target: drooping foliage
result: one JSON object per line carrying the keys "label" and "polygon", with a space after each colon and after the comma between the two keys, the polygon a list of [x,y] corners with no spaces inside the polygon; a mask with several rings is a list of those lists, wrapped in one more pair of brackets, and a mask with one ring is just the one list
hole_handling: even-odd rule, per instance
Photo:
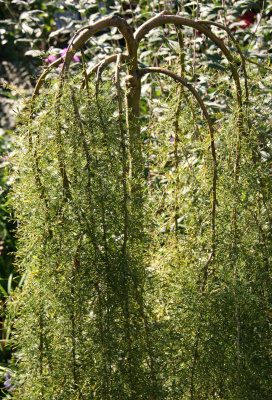
{"label": "drooping foliage", "polygon": [[[64,52],[68,42],[75,30],[87,24],[92,24],[102,16],[119,15],[123,17],[135,28],[157,13],[166,10],[184,17],[222,23],[230,29],[245,55],[262,64],[271,58],[271,20],[272,7],[269,1],[228,0],[216,1],[167,1],[163,0],[149,1],[107,0],[103,1],[91,0],[73,2],[69,0],[58,1],[54,0],[32,0],[24,1],[18,0],[4,1],[0,2],[0,36],[1,44],[0,67],[0,108],[1,130],[0,156],[4,156],[1,165],[1,185],[3,189],[1,196],[1,230],[0,299],[2,305],[1,324],[0,368],[7,367],[11,354],[10,342],[11,322],[5,310],[5,302],[11,288],[22,283],[23,277],[18,277],[16,271],[16,263],[13,267],[16,239],[13,235],[15,226],[12,222],[12,209],[10,208],[8,170],[9,161],[6,157],[11,148],[9,142],[14,132],[6,133],[15,126],[13,109],[20,108],[20,96],[14,87],[19,87],[30,94],[32,85],[41,65],[48,64]],[[224,107],[226,101],[219,97],[216,87],[207,91],[207,83],[211,77],[210,71],[227,71],[223,57],[218,53],[217,48],[196,31],[183,27],[186,58],[193,60],[191,64],[186,66],[186,76],[194,79],[197,90],[205,96],[205,100],[217,107]],[[178,44],[176,38],[176,30],[169,26],[163,30],[159,27],[150,31],[149,40],[143,44],[139,60],[142,64],[159,65],[167,58],[167,65],[175,65],[176,51]],[[105,30],[84,47],[86,62],[90,68],[105,56],[101,53],[110,54],[113,47],[118,49],[124,45],[121,35],[117,32]],[[74,57],[76,61],[71,67],[79,72],[79,60],[82,56],[79,51]],[[226,32],[213,27],[220,38],[228,41]],[[144,97],[149,90],[149,81],[142,92]],[[229,42],[232,52],[236,51],[235,46]],[[202,65],[201,74],[199,67],[200,63]]]}
{"label": "drooping foliage", "polygon": [[[14,199],[19,226],[20,247],[18,258],[21,270],[27,274],[23,291],[14,293],[10,308],[14,310],[17,371],[12,392],[17,399],[181,399],[267,399],[271,397],[270,379],[271,361],[270,316],[271,294],[270,283],[271,240],[268,157],[271,137],[262,133],[269,115],[266,95],[259,91],[257,77],[248,79],[250,97],[242,99],[242,94],[219,75],[210,75],[209,90],[216,93],[217,100],[226,99],[224,106],[206,108],[194,87],[185,81],[188,91],[166,80],[149,82],[150,98],[143,106],[149,114],[149,118],[131,117],[129,94],[136,80],[131,74],[126,79],[131,85],[120,89],[120,56],[116,56],[115,84],[90,82],[84,91],[79,80],[64,75],[57,81],[51,76],[41,96],[35,97],[21,126],[15,163]],[[161,68],[137,68],[137,78],[152,73],[166,73]],[[184,82],[184,66],[181,62],[180,82]],[[167,75],[178,80],[171,70]],[[262,114],[256,113],[256,107],[261,107]],[[231,64],[233,75],[238,70]],[[165,89],[167,100],[161,99]]]}
{"label": "drooping foliage", "polygon": [[[191,104],[184,101],[184,107],[179,117],[178,151],[175,157],[175,142],[173,120],[176,110],[175,104],[167,122],[161,114],[161,124],[155,117],[151,125],[152,144],[149,155],[152,178],[149,183],[154,225],[152,240],[152,269],[157,272],[155,290],[157,317],[161,324],[159,341],[164,347],[163,375],[168,378],[169,398],[200,399],[239,399],[243,398],[254,399],[271,397],[271,389],[267,383],[271,378],[271,289],[271,229],[269,208],[271,187],[267,145],[270,141],[269,134],[263,137],[264,119],[268,120],[269,106],[265,95],[260,92],[253,97],[248,116],[252,116],[252,128],[239,137],[235,104],[230,100],[228,110],[221,114],[216,125],[217,191],[215,227],[215,256],[211,259],[212,240],[211,229],[211,201],[213,161],[211,157],[207,132],[203,129],[196,134]],[[169,113],[169,99],[163,108],[164,113]],[[252,77],[251,88],[256,88],[256,78]],[[259,102],[262,114],[257,110],[255,101]],[[235,164],[239,164],[236,179],[235,174]],[[177,155],[179,164],[174,163]]]}
{"label": "drooping foliage", "polygon": [[[116,89],[108,84],[95,101],[93,93],[78,92],[76,82],[69,82],[63,90],[60,102],[60,114],[56,115],[56,86],[52,85],[37,101],[33,111],[37,116],[30,125],[21,127],[21,144],[17,162],[21,166],[14,193],[20,222],[20,249],[21,268],[27,271],[27,279],[22,293],[16,295],[13,305],[17,308],[16,339],[19,344],[18,355],[19,369],[16,398],[108,398],[118,399],[137,398],[229,398],[269,399],[271,394],[268,382],[270,378],[270,285],[271,233],[269,225],[269,185],[266,154],[264,148],[268,144],[262,136],[262,116],[254,118],[253,127],[237,146],[237,121],[234,104],[229,104],[229,111],[217,122],[216,145],[218,161],[218,177],[216,227],[216,254],[210,264],[207,278],[204,273],[211,254],[212,242],[210,223],[211,214],[212,160],[210,154],[208,132],[204,122],[198,137],[194,132],[196,121],[192,120],[192,103],[187,102],[179,116],[178,165],[175,160],[173,119],[177,105],[170,99],[152,116],[144,147],[147,190],[143,194],[141,231],[132,219],[130,191],[133,183],[127,173],[125,187],[122,174],[129,171],[128,138],[121,135],[116,102]],[[234,172],[239,150],[239,177],[235,188]],[[65,170],[69,183],[65,189],[60,164]],[[59,124],[62,134],[60,138],[56,128]],[[125,159],[122,151],[125,139]],[[266,101],[259,94],[258,101]],[[33,138],[29,145],[29,132]]]}
{"label": "drooping foliage", "polygon": [[[17,338],[20,343],[20,358],[26,372],[24,384],[18,391],[18,398],[33,399],[38,393],[45,398],[74,398],[78,396],[98,398],[142,398],[153,390],[149,380],[154,381],[149,331],[143,299],[143,284],[145,276],[145,256],[148,240],[141,221],[137,221],[139,211],[134,201],[132,213],[129,189],[133,185],[127,173],[129,166],[126,136],[119,132],[124,123],[122,115],[116,112],[116,91],[111,87],[104,88],[96,100],[85,92],[74,93],[74,83],[65,85],[60,101],[54,95],[54,85],[40,97],[33,111],[37,116],[28,128],[22,128],[22,140],[23,146],[20,150],[21,166],[15,191],[17,215],[22,222],[20,226],[21,248],[20,252],[21,264],[29,271],[23,290],[17,301],[20,315],[17,325]],[[56,113],[56,101],[60,102],[57,106],[60,112]]]}

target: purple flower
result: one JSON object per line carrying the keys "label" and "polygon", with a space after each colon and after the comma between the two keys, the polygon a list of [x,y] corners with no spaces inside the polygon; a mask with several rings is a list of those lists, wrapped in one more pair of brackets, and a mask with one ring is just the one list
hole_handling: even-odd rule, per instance
{"label": "purple flower", "polygon": [[6,156],[3,156],[3,161],[6,161],[8,159],[8,155],[4,155]]}
{"label": "purple flower", "polygon": [[5,375],[4,388],[9,392],[13,392],[17,390],[16,384],[15,383],[14,378],[11,377],[8,371]]}
{"label": "purple flower", "polygon": [[6,374],[5,377],[4,387],[7,389],[11,388],[12,385],[10,376],[8,375],[10,374]]}

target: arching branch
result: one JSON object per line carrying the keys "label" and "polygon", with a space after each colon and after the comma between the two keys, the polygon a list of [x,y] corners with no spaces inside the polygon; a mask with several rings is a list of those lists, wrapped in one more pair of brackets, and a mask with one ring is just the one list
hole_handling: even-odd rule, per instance
{"label": "arching branch", "polygon": [[212,243],[212,251],[209,260],[203,269],[204,275],[202,286],[202,290],[204,290],[207,278],[208,267],[211,261],[215,254],[215,222],[216,200],[217,171],[217,164],[215,147],[214,140],[214,132],[213,125],[206,107],[201,97],[193,86],[189,83],[182,77],[169,70],[163,68],[151,67],[139,69],[141,77],[147,73],[158,73],[166,75],[188,88],[196,99],[204,115],[208,125],[210,134],[210,144],[213,161],[213,171],[212,194],[212,198],[211,221]]}
{"label": "arching branch", "polygon": [[62,57],[60,57],[49,65],[47,69],[44,70],[44,71],[39,78],[37,82],[32,95],[31,102],[32,102],[39,93],[39,91],[43,83],[45,78],[50,71],[54,68],[58,67],[64,60],[64,58]]}
{"label": "arching branch", "polygon": [[[87,92],[89,94],[88,76],[87,74],[86,65],[85,55],[83,49],[81,48],[82,63],[83,67],[83,72],[84,80]],[[84,88],[84,83],[83,86]]]}
{"label": "arching branch", "polygon": [[248,101],[249,95],[248,91],[247,74],[246,69],[245,62],[247,59],[242,52],[242,51],[238,43],[232,33],[230,29],[222,24],[216,22],[201,20],[198,22],[208,26],[215,26],[219,28],[224,30],[228,35],[234,44],[241,58],[242,68],[244,76],[245,82],[246,101]]}
{"label": "arching branch", "polygon": [[[116,61],[118,57],[119,56],[120,56],[120,60],[126,60],[129,58],[128,54],[114,54],[106,58],[102,61],[94,65],[94,66],[87,70],[87,78],[89,79],[91,75],[95,73],[99,70],[99,76],[100,78],[101,74],[106,67],[111,63]],[[85,80],[82,84],[81,88],[84,88],[85,86]]]}
{"label": "arching branch", "polygon": [[214,132],[213,125],[205,105],[202,99],[196,90],[191,84],[186,81],[186,79],[175,73],[167,69],[158,67],[145,67],[147,68],[143,68],[139,69],[139,72],[141,76],[142,76],[148,73],[158,73],[166,75],[188,88],[196,99],[200,106],[207,121],[209,128],[213,138]]}
{"label": "arching branch", "polygon": [[66,53],[63,68],[61,73],[65,73],[68,69],[71,61],[75,53],[95,34],[107,28],[112,27],[116,27],[120,31],[124,38],[126,42],[127,52],[131,60],[131,67],[135,72],[137,68],[137,44],[134,38],[132,28],[128,24],[125,19],[115,15],[100,20],[90,26],[87,26],[83,31],[82,29],[75,34],[75,37],[70,44]]}
{"label": "arching branch", "polygon": [[[91,26],[80,28],[74,35],[67,49],[60,75],[58,90],[56,96],[55,108],[56,112],[56,134],[57,142],[60,142],[61,136],[61,128],[59,119],[60,111],[60,99],[61,99],[65,73],[68,71],[70,63],[74,54],[85,45],[88,39],[96,33],[106,28],[113,27],[117,27],[124,37],[126,42],[127,51],[131,61],[130,68],[131,73],[135,73],[137,68],[137,49],[136,42],[133,36],[133,31],[132,29],[123,18],[116,16],[106,18],[102,19]],[[60,143],[58,143],[58,152],[60,172],[62,176],[64,193],[66,196],[69,195],[69,182],[67,176],[64,162],[59,147]]]}
{"label": "arching branch", "polygon": [[43,72],[38,81],[36,85],[32,97],[32,101],[37,96],[47,74],[54,68],[58,66],[63,62],[63,66],[62,68],[61,75],[63,75],[69,68],[70,63],[75,53],[82,48],[87,41],[94,35],[100,31],[107,28],[112,27],[116,27],[120,31],[124,38],[126,42],[128,56],[131,60],[131,69],[135,72],[137,69],[137,45],[135,40],[133,36],[133,31],[131,27],[127,24],[126,20],[118,16],[114,16],[106,18],[100,20],[93,25],[80,28],[74,35],[69,45],[66,53],[64,57],[59,58],[49,65],[49,67]]}
{"label": "arching branch", "polygon": [[[234,59],[231,53],[227,48],[221,39],[219,38],[209,29],[202,23],[186,18],[177,15],[173,15],[166,12],[164,12],[157,15],[146,22],[137,29],[134,36],[138,45],[147,33],[148,34],[153,28],[166,24],[182,25],[191,27],[197,30],[202,33],[213,41],[222,51],[225,56],[231,64],[231,69],[233,68],[232,64]],[[236,75],[237,71],[231,71]]]}
{"label": "arching branch", "polygon": [[[150,67],[139,70],[142,77],[145,73],[160,73],[168,76],[172,78],[180,83],[190,90],[193,95],[196,99],[207,121],[209,127],[210,135],[210,145],[212,154],[213,162],[212,196],[211,217],[211,252],[208,259],[206,263],[202,269],[203,273],[203,277],[202,282],[200,288],[200,292],[203,297],[205,291],[208,275],[209,267],[213,260],[215,256],[216,247],[215,234],[215,222],[216,202],[217,180],[217,167],[215,147],[214,140],[214,131],[212,123],[209,115],[205,105],[202,99],[193,86],[189,83],[182,77],[166,69],[160,68]],[[201,326],[199,326],[197,330],[195,343],[194,346],[193,361],[191,375],[191,381],[190,385],[191,397],[193,400],[194,396],[194,380],[195,368],[197,359],[200,335]]]}
{"label": "arching branch", "polygon": [[[216,22],[201,20],[198,21],[198,22],[205,25],[210,26],[215,26],[225,31],[228,35],[234,44],[239,54],[241,59],[242,69],[244,75],[245,87],[245,91],[246,105],[248,105],[249,99],[248,81],[248,77],[246,69],[246,62],[254,64],[269,71],[272,71],[272,69],[268,67],[264,66],[259,63],[252,60],[246,57],[243,53],[237,41],[231,31],[228,27],[222,24]],[[249,129],[251,129],[251,121],[249,117],[250,116],[247,116]]]}
{"label": "arching branch", "polygon": [[146,34],[147,34],[154,28],[166,24],[183,25],[191,27],[197,30],[213,41],[221,50],[229,62],[229,65],[235,82],[237,94],[237,101],[239,109],[238,124],[240,132],[243,130],[242,96],[242,92],[239,75],[237,69],[235,65],[234,59],[229,49],[225,45],[222,40],[215,35],[211,30],[202,23],[176,15],[169,14],[168,12],[164,12],[157,15],[140,26],[134,35],[137,44],[139,44]]}

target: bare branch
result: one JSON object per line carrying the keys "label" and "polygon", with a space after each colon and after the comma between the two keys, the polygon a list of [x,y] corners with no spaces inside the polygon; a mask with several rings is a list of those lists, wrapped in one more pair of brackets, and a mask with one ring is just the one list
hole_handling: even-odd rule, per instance
{"label": "bare branch", "polygon": [[246,59],[242,52],[242,51],[238,43],[233,35],[231,31],[228,27],[216,22],[206,21],[200,20],[198,22],[208,26],[215,26],[226,31],[230,38],[234,44],[241,58],[243,73],[244,73],[245,85],[246,99],[248,102],[249,95],[248,91],[247,74],[245,65],[245,61]]}
{"label": "bare branch", "polygon": [[39,79],[36,85],[33,93],[32,100],[37,96],[45,78],[52,68],[59,66],[63,62],[61,74],[62,75],[68,70],[70,63],[75,53],[82,48],[85,43],[89,40],[91,36],[104,29],[111,27],[117,27],[124,37],[125,38],[128,55],[132,63],[132,67],[136,72],[137,68],[137,44],[133,36],[133,31],[131,27],[127,24],[126,20],[118,16],[113,16],[106,18],[102,19],[90,26],[86,26],[79,29],[74,35],[69,45],[65,56],[58,59],[51,64],[49,66],[42,74]]}
{"label": "bare branch", "polygon": [[210,136],[210,145],[213,161],[213,170],[212,193],[211,223],[212,251],[209,260],[204,268],[204,276],[201,291],[204,291],[205,286],[208,272],[208,267],[215,254],[216,243],[215,242],[215,221],[216,203],[217,169],[217,164],[215,147],[214,140],[214,131],[212,122],[209,115],[206,107],[201,97],[193,86],[189,83],[182,77],[169,70],[163,68],[150,67],[142,69],[139,70],[141,77],[147,73],[160,73],[168,76],[179,82],[190,90],[193,95],[196,99],[205,117],[208,124]]}
{"label": "bare branch", "polygon": [[[99,76],[100,77],[104,69],[111,63],[116,61],[118,56],[120,55],[120,59],[123,61],[124,60],[126,60],[130,57],[126,54],[115,54],[106,58],[102,61],[96,64],[88,70],[87,71],[87,78],[89,79],[91,75],[95,73],[99,70],[100,71]],[[81,88],[84,88],[85,86],[85,80],[82,84]]]}
{"label": "bare branch", "polygon": [[64,74],[68,69],[71,61],[75,53],[95,34],[104,29],[111,27],[117,27],[123,36],[125,40],[128,54],[131,59],[132,66],[136,71],[137,67],[137,44],[133,36],[133,31],[126,21],[126,20],[118,16],[114,15],[100,20],[90,26],[86,26],[84,29],[82,28],[74,35],[74,39],[70,44],[66,53],[63,67],[62,74]]}
{"label": "bare branch", "polygon": [[62,57],[60,57],[49,65],[39,78],[33,92],[31,103],[33,103],[33,101],[38,94],[41,87],[43,83],[45,78],[50,71],[54,68],[60,65],[64,60],[64,58]]}
{"label": "bare branch", "polygon": [[207,27],[202,23],[176,15],[172,15],[166,12],[164,12],[158,15],[157,15],[146,22],[138,28],[134,35],[137,44],[139,44],[146,34],[147,34],[154,28],[166,24],[183,25],[191,27],[206,35],[210,39],[219,47],[229,62],[229,66],[233,75],[234,80],[236,85],[237,97],[237,101],[239,108],[238,124],[240,132],[244,131],[243,130],[242,96],[242,92],[239,75],[237,69],[235,65],[234,59],[229,49],[225,45],[223,41],[219,38]]}
{"label": "bare branch", "polygon": [[196,99],[200,106],[207,121],[210,130],[213,135],[214,131],[212,123],[209,115],[205,105],[202,99],[196,90],[191,84],[186,81],[186,79],[175,73],[167,69],[158,67],[145,67],[147,68],[139,69],[139,71],[141,76],[142,76],[148,73],[158,73],[166,75],[172,78],[183,85],[188,88]]}
{"label": "bare branch", "polygon": [[118,118],[120,131],[121,141],[121,148],[122,154],[121,158],[122,166],[122,175],[123,197],[124,224],[124,231],[123,235],[124,237],[123,248],[124,258],[126,258],[128,233],[128,204],[127,181],[127,158],[126,141],[125,130],[123,124],[123,112],[121,90],[120,77],[121,59],[121,55],[119,54],[116,61],[115,75],[116,87],[117,91],[118,113]]}
{"label": "bare branch", "polygon": [[[88,94],[89,94],[88,77],[86,69],[86,65],[85,56],[83,49],[81,49],[82,60],[83,68],[83,72],[85,83],[86,89]],[[83,86],[84,88],[84,85]]]}

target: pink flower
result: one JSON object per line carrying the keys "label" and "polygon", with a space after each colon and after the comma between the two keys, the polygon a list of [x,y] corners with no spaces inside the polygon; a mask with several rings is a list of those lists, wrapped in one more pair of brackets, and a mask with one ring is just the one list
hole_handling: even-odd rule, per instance
{"label": "pink flower", "polygon": [[[67,48],[64,48],[61,54],[61,57],[64,57],[67,51]],[[80,62],[79,56],[78,58],[76,55],[75,56],[74,54],[73,58],[76,62]]]}
{"label": "pink flower", "polygon": [[49,64],[53,62],[57,59],[57,56],[55,55],[50,55],[49,57],[45,59],[45,63],[48,63]]}
{"label": "pink flower", "polygon": [[67,51],[67,48],[64,48],[60,55],[62,57],[64,57]]}
{"label": "pink flower", "polygon": [[[50,55],[49,57],[45,59],[45,63],[50,64],[56,60],[57,60],[58,57],[55,55]],[[67,51],[67,48],[64,48],[59,56],[64,57]],[[80,62],[80,58],[78,56],[74,55],[73,58],[76,62]],[[62,64],[59,65],[59,66],[60,67]]]}

